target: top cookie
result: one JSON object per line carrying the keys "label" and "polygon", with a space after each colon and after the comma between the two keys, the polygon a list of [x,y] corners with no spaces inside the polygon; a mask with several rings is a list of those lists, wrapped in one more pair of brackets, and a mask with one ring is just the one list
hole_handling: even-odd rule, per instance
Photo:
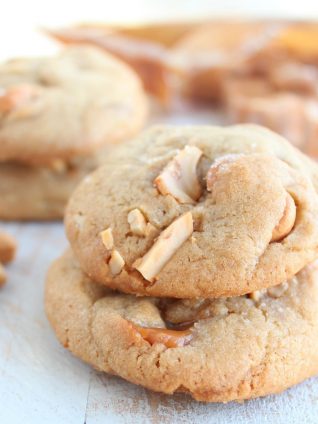
{"label": "top cookie", "polygon": [[116,150],[103,167],[85,179],[72,196],[66,214],[66,228],[69,239],[83,270],[94,280],[121,291],[145,295],[188,298],[195,297],[211,297],[240,295],[284,282],[318,255],[318,181],[317,166],[281,137],[264,128],[251,125],[224,127],[156,127],[145,132],[133,142]]}
{"label": "top cookie", "polygon": [[0,161],[16,160],[31,163],[45,163],[57,158],[66,159],[73,156],[89,153],[106,144],[123,140],[135,134],[144,123],[147,109],[146,99],[139,79],[129,67],[117,59],[92,47],[70,47],[55,57],[14,59],[0,65]]}

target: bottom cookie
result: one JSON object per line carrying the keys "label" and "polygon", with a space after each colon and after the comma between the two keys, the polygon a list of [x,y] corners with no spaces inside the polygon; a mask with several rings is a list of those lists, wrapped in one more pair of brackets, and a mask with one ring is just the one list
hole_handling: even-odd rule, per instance
{"label": "bottom cookie", "polygon": [[114,292],[91,281],[81,270],[72,253],[68,251],[52,265],[48,273],[46,289],[46,309],[48,317],[60,342],[77,356],[100,370],[118,375],[133,383],[142,385],[153,390],[171,394],[177,391],[190,393],[197,400],[211,402],[222,402],[247,399],[279,392],[313,375],[318,372],[318,264],[309,265],[288,282],[263,292],[255,292],[249,296],[201,300],[179,300],[138,297]]}

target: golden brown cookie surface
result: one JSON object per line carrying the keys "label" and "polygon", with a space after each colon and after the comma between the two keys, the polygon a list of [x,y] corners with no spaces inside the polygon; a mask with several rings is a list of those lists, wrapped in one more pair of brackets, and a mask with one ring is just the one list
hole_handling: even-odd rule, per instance
{"label": "golden brown cookie surface", "polygon": [[318,209],[316,165],[277,135],[260,127],[245,125],[225,128],[213,127],[157,127],[146,132],[133,142],[117,150],[102,168],[88,177],[75,192],[69,204],[66,216],[66,230],[73,249],[83,269],[93,280],[123,291],[142,295],[185,298],[202,297],[235,296],[281,283],[292,276],[317,256],[318,227],[317,223]]}

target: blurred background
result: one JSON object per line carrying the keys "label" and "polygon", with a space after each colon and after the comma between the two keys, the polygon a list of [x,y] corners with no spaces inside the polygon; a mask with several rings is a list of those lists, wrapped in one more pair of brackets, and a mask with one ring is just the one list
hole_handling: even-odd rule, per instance
{"label": "blurred background", "polygon": [[[318,158],[318,1],[304,0],[300,2],[283,0],[267,0],[263,2],[252,0],[115,0],[80,2],[30,0],[26,1],[10,0],[0,14],[0,35],[1,39],[0,60],[17,56],[50,55],[61,48],[54,38],[66,43],[87,43],[95,45],[117,56],[129,64],[139,75],[148,94],[158,101],[160,114],[151,114],[149,123],[165,120],[171,122],[198,122],[227,124],[251,122],[263,125],[286,137],[291,142],[311,156]],[[188,115],[183,113],[189,102],[193,102]],[[172,114],[175,104],[181,111],[181,115]],[[200,102],[205,104],[205,113],[198,107]],[[43,30],[51,30],[51,39]]]}
{"label": "blurred background", "polygon": [[59,0],[53,1],[30,0],[26,1],[16,0],[11,0],[2,5],[0,16],[0,33],[1,45],[0,54],[1,58],[24,54],[34,54],[45,51],[54,51],[56,45],[38,34],[35,29],[45,26],[52,27],[70,24],[78,22],[93,21],[119,23],[130,22],[151,22],[167,20],[197,20],[218,17],[275,17],[305,19],[313,19],[318,18],[318,2],[314,0],[291,1],[283,0],[267,0],[262,2],[253,0],[154,0],[92,0],[85,2],[63,1]]}

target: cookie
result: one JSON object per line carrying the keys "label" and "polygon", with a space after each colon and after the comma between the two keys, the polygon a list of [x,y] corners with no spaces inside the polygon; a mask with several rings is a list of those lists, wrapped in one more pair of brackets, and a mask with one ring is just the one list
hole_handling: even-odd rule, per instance
{"label": "cookie", "polygon": [[83,270],[95,281],[125,292],[151,296],[187,298],[200,297],[236,296],[284,282],[318,256],[318,230],[317,165],[298,151],[281,137],[264,128],[250,125],[229,127],[155,127],[145,132],[132,142],[120,148],[110,156],[105,165],[84,180],[70,200],[65,219],[68,238]]}
{"label": "cookie", "polygon": [[145,96],[138,77],[123,63],[110,55],[92,47],[71,47],[66,49],[56,57],[14,59],[0,65],[0,161],[15,161],[41,164],[50,162],[55,159],[66,159],[90,153],[105,145],[125,140],[137,132],[144,123],[147,108]]}
{"label": "cookie", "polygon": [[3,264],[6,264],[10,262],[14,259],[16,251],[16,243],[14,239],[9,235],[5,233],[0,231],[0,286],[1,286],[5,283],[7,278],[6,273],[4,269]]}
{"label": "cookie", "polygon": [[318,351],[317,347],[318,333],[318,264],[308,266],[288,282],[274,288],[246,296],[205,300],[179,300],[138,297],[117,293],[91,281],[80,269],[71,252],[69,252],[53,264],[47,276],[46,295],[46,312],[59,341],[75,355],[101,371],[106,371],[153,390],[170,394],[180,391],[188,393],[197,400],[211,402],[225,402],[252,398],[279,392],[313,375],[318,373]]}
{"label": "cookie", "polygon": [[141,128],[146,118],[147,105],[144,93],[138,78],[128,67],[117,59],[92,47],[74,47],[66,49],[56,57],[48,58],[14,59],[0,66],[0,218],[9,220],[44,219],[58,219],[63,217],[65,206],[70,195],[82,178],[101,164],[114,144],[128,139]]}

